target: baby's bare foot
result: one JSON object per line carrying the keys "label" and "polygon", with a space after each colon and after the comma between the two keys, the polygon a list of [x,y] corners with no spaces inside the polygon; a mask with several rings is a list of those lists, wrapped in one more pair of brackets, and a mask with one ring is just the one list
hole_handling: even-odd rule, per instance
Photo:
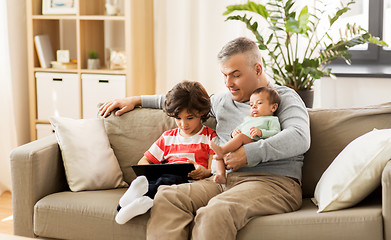
{"label": "baby's bare foot", "polygon": [[226,182],[226,176],[221,174],[216,174],[214,177],[214,182],[220,184],[225,184]]}
{"label": "baby's bare foot", "polygon": [[218,145],[212,141],[209,143],[211,143],[211,147],[214,152],[215,152],[215,157],[213,158],[218,159],[223,159],[224,157],[224,153],[221,146]]}

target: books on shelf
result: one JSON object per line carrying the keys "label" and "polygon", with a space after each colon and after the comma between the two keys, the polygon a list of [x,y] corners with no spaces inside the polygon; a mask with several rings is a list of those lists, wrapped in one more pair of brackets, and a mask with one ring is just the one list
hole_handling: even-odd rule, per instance
{"label": "books on shelf", "polygon": [[50,39],[48,35],[38,35],[34,36],[35,45],[40,64],[42,68],[50,68],[51,61],[54,61],[55,59],[51,44]]}

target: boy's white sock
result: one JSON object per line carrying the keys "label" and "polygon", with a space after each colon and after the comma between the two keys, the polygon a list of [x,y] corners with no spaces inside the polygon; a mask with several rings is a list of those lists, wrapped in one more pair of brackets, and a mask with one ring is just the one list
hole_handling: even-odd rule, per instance
{"label": "boy's white sock", "polygon": [[146,177],[144,176],[140,176],[133,180],[130,186],[123,196],[121,198],[119,201],[119,206],[124,207],[131,203],[131,202],[147,193],[148,189],[148,181]]}
{"label": "boy's white sock", "polygon": [[124,207],[120,209],[115,218],[116,222],[119,224],[123,224],[125,223],[136,216],[146,213],[153,205],[153,201],[150,197],[146,196],[143,196],[136,199],[131,203]]}

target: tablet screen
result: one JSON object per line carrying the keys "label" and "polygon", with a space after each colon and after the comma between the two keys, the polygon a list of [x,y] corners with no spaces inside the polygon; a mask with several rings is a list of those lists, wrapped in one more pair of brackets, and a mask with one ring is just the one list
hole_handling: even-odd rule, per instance
{"label": "tablet screen", "polygon": [[188,163],[182,163],[180,164],[158,164],[136,165],[132,165],[132,167],[137,176],[141,176],[142,175],[146,176],[148,180],[155,180],[164,174],[171,174],[181,176],[185,178],[186,179],[191,179],[187,177],[188,173],[194,170],[195,170],[194,164]]}

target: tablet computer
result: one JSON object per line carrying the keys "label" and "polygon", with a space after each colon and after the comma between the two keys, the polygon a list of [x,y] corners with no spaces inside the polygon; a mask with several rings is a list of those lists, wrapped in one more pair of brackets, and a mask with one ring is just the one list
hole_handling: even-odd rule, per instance
{"label": "tablet computer", "polygon": [[136,175],[139,176],[144,175],[149,181],[155,180],[164,174],[171,174],[181,176],[185,179],[190,179],[192,178],[188,178],[188,173],[194,170],[195,170],[194,164],[188,163],[180,163],[176,164],[158,164],[136,165],[132,165],[132,168]]}

